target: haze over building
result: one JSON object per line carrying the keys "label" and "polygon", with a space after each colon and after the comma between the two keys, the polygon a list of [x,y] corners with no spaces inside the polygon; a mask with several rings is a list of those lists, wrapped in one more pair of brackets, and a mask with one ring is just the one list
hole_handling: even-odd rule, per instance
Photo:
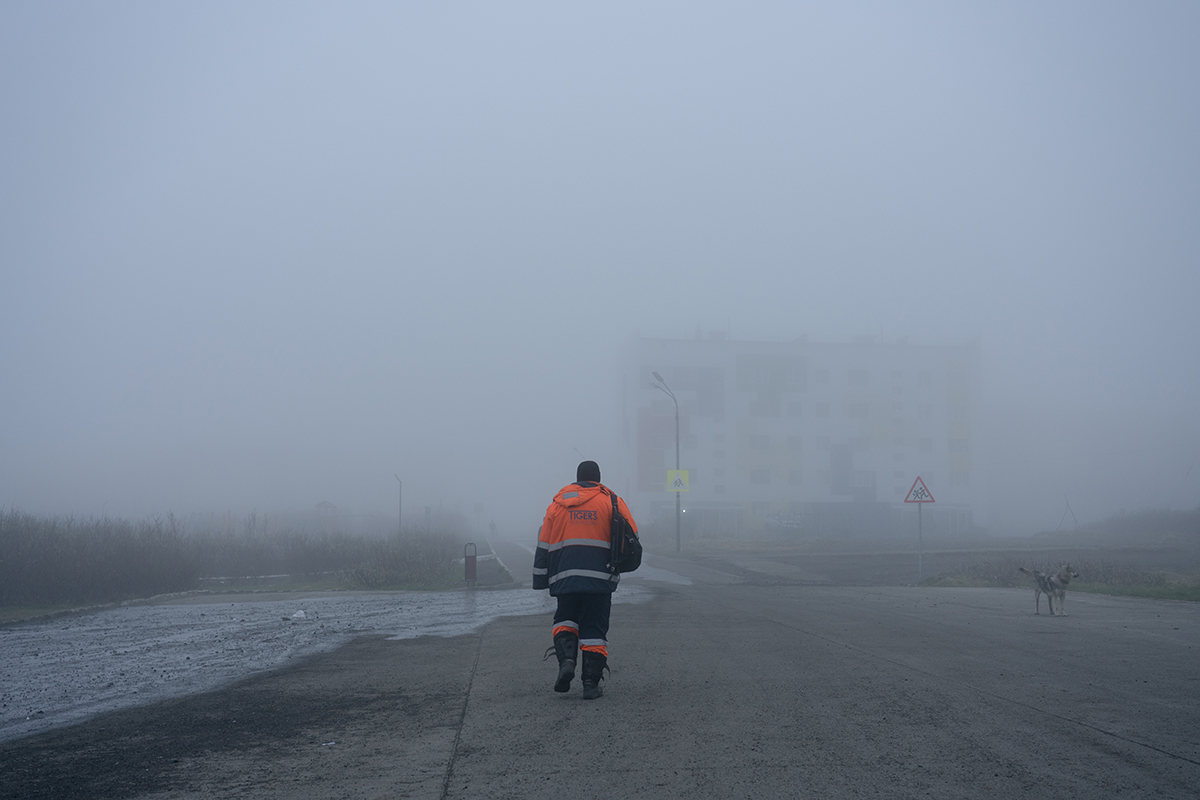
{"label": "haze over building", "polygon": [[680,467],[687,471],[688,485],[684,498],[690,532],[703,535],[740,535],[774,528],[821,536],[902,535],[916,528],[916,508],[903,502],[919,476],[938,502],[923,511],[927,528],[953,535],[969,534],[987,525],[986,500],[972,460],[981,447],[972,425],[979,416],[979,344],[933,345],[863,336],[848,342],[731,340],[725,332],[698,333],[694,339],[636,337],[627,353],[620,432],[626,491],[655,518],[674,514],[675,497],[667,485],[668,470],[675,469],[675,401],[659,385],[658,377],[678,402]]}

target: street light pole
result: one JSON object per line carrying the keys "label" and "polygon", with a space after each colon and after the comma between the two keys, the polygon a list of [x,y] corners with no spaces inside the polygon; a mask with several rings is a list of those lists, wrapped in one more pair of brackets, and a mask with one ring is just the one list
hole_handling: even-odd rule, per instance
{"label": "street light pole", "polygon": [[402,537],[402,480],[394,473],[399,485],[398,508],[398,537]]}
{"label": "street light pole", "polygon": [[[658,380],[661,385],[654,384],[655,388],[665,392],[673,401],[675,406],[675,432],[676,454],[676,472],[680,471],[680,446],[679,423],[679,409],[677,399],[664,380],[658,372],[652,372],[653,376]],[[676,552],[681,552],[681,493],[676,492]]]}

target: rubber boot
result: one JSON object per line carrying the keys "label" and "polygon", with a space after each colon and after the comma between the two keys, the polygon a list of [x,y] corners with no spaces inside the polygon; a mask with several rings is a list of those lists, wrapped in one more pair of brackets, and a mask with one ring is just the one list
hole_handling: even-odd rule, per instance
{"label": "rubber boot", "polygon": [[603,672],[606,667],[606,656],[590,651],[584,650],[583,655],[582,669],[581,673],[583,689],[583,699],[587,700],[599,698],[604,694],[599,682],[603,679]]}
{"label": "rubber boot", "polygon": [[556,692],[564,693],[569,691],[571,682],[574,678],[577,656],[578,636],[568,633],[562,633],[554,638],[554,649],[559,665],[559,669],[554,688]]}

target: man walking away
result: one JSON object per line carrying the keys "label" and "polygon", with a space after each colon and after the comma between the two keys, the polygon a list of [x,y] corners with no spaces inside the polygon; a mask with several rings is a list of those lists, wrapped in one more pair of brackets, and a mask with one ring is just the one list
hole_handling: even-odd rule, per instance
{"label": "man walking away", "polygon": [[[534,590],[546,589],[558,600],[553,622],[553,648],[560,668],[553,688],[558,692],[567,692],[574,677],[578,646],[582,651],[583,699],[595,699],[603,694],[600,684],[607,661],[607,634],[609,625],[612,593],[617,587],[619,575],[609,567],[613,492],[601,483],[600,469],[595,461],[583,461],[578,465],[576,482],[561,489],[548,507],[539,534],[533,573]],[[623,500],[617,497],[618,509],[636,533],[636,524]]]}

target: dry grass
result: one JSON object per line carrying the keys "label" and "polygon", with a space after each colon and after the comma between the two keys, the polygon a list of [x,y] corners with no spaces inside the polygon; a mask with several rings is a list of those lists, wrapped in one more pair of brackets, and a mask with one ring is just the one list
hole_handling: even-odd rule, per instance
{"label": "dry grass", "polygon": [[38,517],[13,510],[0,512],[0,609],[31,608],[51,610],[116,602],[202,588],[262,586],[279,589],[282,583],[290,587],[349,589],[444,589],[459,584],[455,560],[461,553],[461,538],[450,532],[403,539],[286,530],[268,531],[249,516],[244,531],[189,534],[179,528],[173,518],[155,518],[136,523],[121,519]]}

